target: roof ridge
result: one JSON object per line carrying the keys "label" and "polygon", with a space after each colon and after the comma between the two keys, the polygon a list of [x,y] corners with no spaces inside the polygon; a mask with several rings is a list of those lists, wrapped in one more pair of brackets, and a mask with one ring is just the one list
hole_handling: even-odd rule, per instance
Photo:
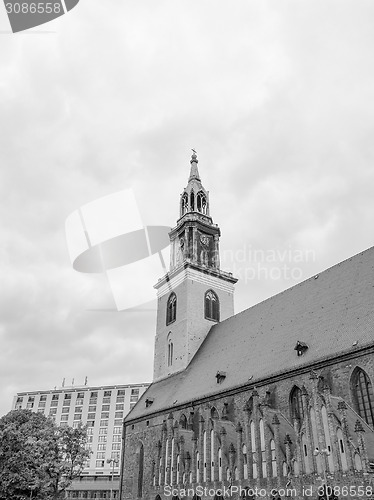
{"label": "roof ridge", "polygon": [[362,255],[371,250],[374,251],[374,245],[354,255],[347,258],[340,262],[312,275],[304,280],[289,287],[265,299],[260,301],[241,311],[229,317],[213,326],[209,331],[208,335],[215,327],[228,321],[235,317],[239,316],[244,313],[252,309],[269,301],[274,298],[282,295],[288,293],[296,288],[301,286],[313,279],[315,279],[341,265],[344,264],[360,255]]}

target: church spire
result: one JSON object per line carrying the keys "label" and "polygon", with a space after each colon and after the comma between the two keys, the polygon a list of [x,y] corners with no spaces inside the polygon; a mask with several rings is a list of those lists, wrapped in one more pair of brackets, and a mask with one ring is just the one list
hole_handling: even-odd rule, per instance
{"label": "church spire", "polygon": [[199,181],[201,180],[199,175],[198,166],[197,168],[198,161],[196,151],[193,149],[192,148],[193,153],[191,157],[190,163],[191,165],[189,180],[188,179],[189,182],[194,179]]}
{"label": "church spire", "polygon": [[180,208],[180,216],[181,218],[187,214],[195,213],[199,213],[205,216],[209,217],[211,223],[212,222],[209,215],[209,194],[202,185],[197,165],[198,161],[196,151],[192,149],[193,153],[190,162],[191,165],[190,170],[190,175],[188,180],[188,184],[181,195]]}

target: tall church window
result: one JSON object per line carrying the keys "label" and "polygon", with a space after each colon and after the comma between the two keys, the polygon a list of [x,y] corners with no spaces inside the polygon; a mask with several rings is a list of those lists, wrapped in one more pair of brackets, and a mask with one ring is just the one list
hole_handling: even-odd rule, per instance
{"label": "tall church window", "polygon": [[218,477],[219,481],[222,481],[222,452],[220,447],[218,450]]}
{"label": "tall church window", "polygon": [[168,340],[168,365],[169,367],[172,366],[173,360],[173,343],[170,337]]}
{"label": "tall church window", "polygon": [[211,438],[211,476],[211,480],[213,480],[214,476],[214,469],[215,451],[215,443],[214,434],[214,430],[212,429],[210,434]]}
{"label": "tall church window", "polygon": [[170,324],[176,320],[176,313],[177,301],[176,294],[172,292],[168,299],[167,304],[166,321],[166,325]]}
{"label": "tall church window", "polygon": [[368,376],[365,371],[360,368],[356,368],[353,373],[351,380],[351,384],[356,410],[358,413],[369,425],[374,426],[374,398],[372,385],[370,380]]}
{"label": "tall church window", "polygon": [[211,290],[210,290],[206,292],[205,297],[205,318],[214,321],[219,321],[219,300],[217,295]]}
{"label": "tall church window", "polygon": [[180,417],[179,421],[179,425],[181,429],[187,429],[187,419],[185,415],[183,413]]}
{"label": "tall church window", "polygon": [[198,451],[196,454],[196,466],[197,470],[196,475],[196,480],[198,484],[200,481],[200,455]]}
{"label": "tall church window", "polygon": [[300,388],[296,386],[295,385],[290,394],[290,404],[291,416],[293,420],[295,418],[301,420],[303,417],[302,395]]}
{"label": "tall church window", "polygon": [[195,211],[195,198],[194,193],[192,190],[190,197],[190,203],[191,211]]}

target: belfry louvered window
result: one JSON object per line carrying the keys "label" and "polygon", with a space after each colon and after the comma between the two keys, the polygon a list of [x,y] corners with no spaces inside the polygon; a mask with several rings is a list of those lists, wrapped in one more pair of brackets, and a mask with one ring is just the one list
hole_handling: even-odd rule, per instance
{"label": "belfry louvered window", "polygon": [[210,290],[206,292],[205,297],[205,318],[214,321],[219,321],[219,300],[217,295],[211,290]]}
{"label": "belfry louvered window", "polygon": [[176,316],[177,300],[175,293],[173,293],[169,296],[167,304],[166,323],[167,326],[176,320]]}
{"label": "belfry louvered window", "polygon": [[353,398],[355,402],[357,412],[369,425],[374,426],[374,398],[372,385],[370,380],[368,376],[365,371],[360,368],[356,368],[356,369],[352,375],[352,384]]}

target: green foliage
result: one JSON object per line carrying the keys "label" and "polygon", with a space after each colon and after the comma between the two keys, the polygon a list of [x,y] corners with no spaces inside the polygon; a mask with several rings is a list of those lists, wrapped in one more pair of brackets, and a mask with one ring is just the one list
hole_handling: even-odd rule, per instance
{"label": "green foliage", "polygon": [[87,440],[86,428],[81,425],[77,428],[65,427],[57,427],[53,420],[40,413],[35,413],[28,410],[14,410],[0,419],[0,500],[24,500],[32,498],[36,500],[46,500],[62,498],[65,490],[71,483],[73,479],[81,474],[83,465],[89,454],[85,447]]}

